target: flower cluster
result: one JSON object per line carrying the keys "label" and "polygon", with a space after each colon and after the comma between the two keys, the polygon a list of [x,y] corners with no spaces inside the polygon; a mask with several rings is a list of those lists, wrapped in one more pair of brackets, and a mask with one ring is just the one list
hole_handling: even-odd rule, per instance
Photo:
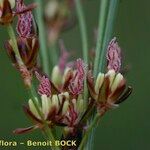
{"label": "flower cluster", "polygon": [[[5,43],[5,47],[12,61],[14,66],[19,70],[24,81],[27,86],[31,86],[31,75],[32,71],[37,64],[37,57],[39,46],[38,38],[37,36],[36,29],[33,16],[31,12],[33,8],[37,5],[33,4],[26,6],[23,1],[24,0],[18,0],[14,3],[16,4],[15,11],[14,11],[11,9],[10,8],[12,17],[13,16],[17,15],[18,16],[17,29],[18,36],[16,40],[16,43],[11,39],[6,42]],[[4,5],[5,3],[8,5],[12,5],[12,0],[10,4],[9,1],[5,0],[4,1]],[[18,52],[17,56],[16,53],[14,50],[14,45],[16,45],[15,49],[16,48]],[[6,19],[7,21],[8,24],[8,19]]]}
{"label": "flower cluster", "polygon": [[[68,66],[62,71],[59,65],[55,66],[52,72],[52,78],[51,80],[44,74],[39,71],[35,70],[35,75],[39,82],[38,91],[41,100],[41,104],[36,96],[35,98],[42,114],[44,115],[44,119],[48,124],[50,128],[55,128],[56,126],[60,126],[64,128],[64,133],[63,138],[73,138],[77,139],[80,131],[82,136],[87,126],[87,118],[89,118],[92,110],[96,109],[99,115],[103,115],[107,111],[118,106],[122,102],[131,94],[132,90],[130,86],[126,88],[126,80],[120,72],[119,74],[119,69],[115,70],[114,68],[108,69],[108,73],[99,73],[96,79],[93,78],[92,71],[85,64],[82,59],[77,59],[73,66],[69,67]],[[35,122],[34,126],[27,128],[23,128],[15,130],[14,133],[19,134],[31,131],[31,130],[44,127],[43,121],[40,116],[36,109],[35,105],[30,98],[28,105],[24,107],[25,113]],[[108,47],[107,55],[111,55],[112,52],[117,53],[119,47],[117,46],[115,50],[116,42],[113,46],[111,41]],[[87,85],[89,92],[87,99],[84,99],[84,84],[87,80]],[[107,60],[115,64],[116,64],[117,59],[114,59],[114,57],[111,57]]]}
{"label": "flower cluster", "polygon": [[[60,46],[61,56],[58,61],[58,63],[53,66],[51,71],[51,75],[45,73],[38,61],[38,53],[40,44],[38,31],[35,19],[32,14],[32,11],[37,5],[33,3],[27,6],[25,5],[23,0],[0,0],[0,24],[8,27],[10,38],[9,40],[5,42],[5,47],[9,56],[11,59],[14,66],[20,73],[25,84],[30,92],[31,96],[28,102],[28,104],[23,106],[23,110],[33,123],[32,126],[25,128],[21,128],[14,130],[15,134],[27,133],[36,129],[40,129],[46,132],[45,128],[53,132],[54,129],[61,128],[62,131],[59,139],[73,139],[77,141],[77,149],[81,142],[82,144],[82,139],[90,127],[93,116],[98,116],[99,118],[104,115],[107,111],[119,106],[119,104],[126,100],[132,91],[131,86],[127,86],[127,82],[120,70],[121,70],[121,49],[115,37],[109,43],[106,54],[107,64],[106,73],[99,72],[98,74],[94,75],[93,71],[94,65],[93,60],[88,65],[80,57],[75,61],[68,62],[69,52],[68,53],[61,39],[59,42]],[[52,0],[47,3],[44,14],[46,26],[48,31],[48,38],[49,44],[56,44],[61,30],[63,30],[68,25],[73,16],[70,16],[72,8],[74,8],[74,0],[66,0],[62,1]],[[17,38],[11,27],[14,17],[17,17],[17,24],[16,26]],[[44,40],[41,37],[40,40]]]}

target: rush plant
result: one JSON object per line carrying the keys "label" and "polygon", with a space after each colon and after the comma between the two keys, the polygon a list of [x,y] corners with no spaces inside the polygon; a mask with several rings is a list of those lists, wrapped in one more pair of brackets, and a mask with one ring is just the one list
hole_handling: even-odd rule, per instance
{"label": "rush plant", "polygon": [[[52,146],[51,149],[58,150],[63,149],[67,150],[86,149],[92,150],[92,141],[94,130],[105,113],[115,108],[118,108],[119,104],[126,100],[132,91],[131,86],[128,86],[125,77],[121,72],[122,68],[122,62],[121,49],[116,38],[112,38],[113,28],[119,0],[100,0],[100,11],[98,28],[96,34],[96,46],[94,49],[93,54],[89,49],[86,22],[83,9],[84,2],[80,0],[48,0],[50,1],[36,0],[33,4],[26,5],[23,0],[0,0],[0,25],[6,27],[8,32],[9,38],[5,43],[5,48],[16,70],[19,71],[24,83],[30,94],[29,100],[23,108],[24,111],[31,121],[32,125],[25,128],[19,128],[13,131],[14,134],[21,134],[31,132],[36,129],[40,129],[46,139],[51,141],[60,140],[75,140],[77,144],[76,146],[68,147],[58,147]],[[77,23],[80,29],[82,46],[82,55],[75,60],[68,61],[68,58],[71,54],[71,52],[66,50],[63,41],[59,39],[59,35],[68,29],[73,28]],[[34,78],[38,83],[38,87],[33,80]],[[35,9],[36,17],[32,14]],[[14,23],[14,19],[17,19],[17,24]],[[58,52],[57,46],[59,44],[59,50]],[[76,11],[76,15],[72,13]],[[92,53],[91,57],[88,55]]]}

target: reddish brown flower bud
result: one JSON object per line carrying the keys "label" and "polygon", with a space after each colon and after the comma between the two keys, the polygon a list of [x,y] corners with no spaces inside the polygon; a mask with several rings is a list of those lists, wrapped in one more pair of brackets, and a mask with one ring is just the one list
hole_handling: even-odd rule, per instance
{"label": "reddish brown flower bud", "polygon": [[121,48],[119,46],[117,40],[116,42],[116,38],[113,38],[110,42],[107,49],[107,66],[108,70],[111,70],[112,69],[116,71],[117,72],[119,72],[121,67]]}
{"label": "reddish brown flower bud", "polygon": [[[28,70],[31,70],[36,66],[37,62],[37,54],[39,45],[38,40],[37,38],[25,38],[27,39],[18,38],[17,41],[19,52],[21,57],[23,61],[25,66],[26,66]],[[17,59],[13,50],[12,45],[13,44],[11,40],[10,40],[5,43],[5,47],[7,50],[8,54],[12,60],[13,64],[18,68],[19,65]]]}
{"label": "reddish brown flower bud", "polygon": [[75,71],[73,78],[72,78],[68,87],[70,92],[75,96],[76,96],[82,93],[83,91],[83,86],[86,73],[86,66],[82,60],[81,59],[77,59],[76,63],[76,67],[77,69]]}
{"label": "reddish brown flower bud", "polygon": [[88,76],[88,86],[91,97],[95,100],[96,100],[97,105],[98,109],[99,110],[104,107],[107,108],[111,108],[116,106],[123,101],[130,95],[132,90],[131,87],[128,87],[126,90],[126,81],[124,77],[119,73],[117,73],[113,70],[109,70],[106,74],[100,73],[99,74],[95,83],[95,86],[93,81],[92,83],[92,78],[89,73]]}
{"label": "reddish brown flower bud", "polygon": [[15,5],[15,0],[1,0],[0,3],[0,24],[5,25],[11,23],[13,19],[13,14],[12,9]]}
{"label": "reddish brown flower bud", "polygon": [[51,84],[49,79],[47,79],[49,78],[43,75],[42,77],[38,72],[35,72],[36,77],[40,82],[38,89],[38,94],[42,96],[43,95],[47,95],[45,96],[50,97],[51,95]]}
{"label": "reddish brown flower bud", "polygon": [[34,18],[31,11],[35,6],[35,4],[30,4],[32,5],[26,6],[23,1],[24,0],[17,0],[16,3],[16,11],[19,12],[18,15],[17,30],[18,35],[23,38],[27,38],[32,37],[37,35],[37,28],[35,22],[34,23]]}

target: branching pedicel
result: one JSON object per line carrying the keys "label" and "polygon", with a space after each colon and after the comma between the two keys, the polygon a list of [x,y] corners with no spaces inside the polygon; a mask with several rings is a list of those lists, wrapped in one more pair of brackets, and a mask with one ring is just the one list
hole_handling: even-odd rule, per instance
{"label": "branching pedicel", "polygon": [[[67,65],[67,61],[69,54],[66,50],[62,41],[60,43],[60,47],[62,55],[58,63],[53,66],[52,75],[48,74],[47,75],[40,69],[41,67],[38,63],[37,55],[39,48],[39,39],[32,13],[32,9],[37,5],[33,4],[26,6],[23,0],[9,1],[11,0],[0,0],[0,24],[8,26],[10,38],[5,44],[5,47],[14,65],[19,71],[23,79],[25,84],[31,91],[31,97],[27,105],[23,107],[24,112],[33,121],[33,125],[31,127],[15,129],[14,134],[20,134],[30,132],[36,129],[41,129],[50,140],[54,140],[57,135],[51,131],[61,126],[62,133],[59,137],[59,140],[77,140],[77,147],[51,147],[54,149],[82,149],[86,144],[87,138],[91,131],[96,125],[99,119],[110,109],[118,107],[120,103],[127,99],[132,91],[132,87],[128,86],[124,77],[120,72],[121,66],[121,49],[118,44],[116,38],[113,38],[108,45],[106,57],[107,61],[107,69],[106,73],[99,73],[94,79],[93,68],[92,70],[94,62],[90,62],[91,66],[87,65],[80,57],[70,66]],[[55,13],[60,15],[58,4],[53,14],[49,14],[51,20],[46,22],[50,22],[61,23],[58,21],[62,20],[61,16],[55,16]],[[15,16],[18,16],[17,29],[18,36],[15,39],[14,33],[11,27],[12,22]],[[66,11],[75,5],[73,0],[70,6],[70,1],[64,0],[64,4]],[[35,76],[39,84],[35,93],[32,88],[35,83],[31,80]],[[85,90],[89,91],[85,100],[84,94]],[[94,112],[94,117],[93,122],[88,123],[91,119]],[[65,15],[65,23],[68,18]],[[57,34],[61,32],[57,27],[58,31]],[[54,36],[55,41],[58,37]]]}

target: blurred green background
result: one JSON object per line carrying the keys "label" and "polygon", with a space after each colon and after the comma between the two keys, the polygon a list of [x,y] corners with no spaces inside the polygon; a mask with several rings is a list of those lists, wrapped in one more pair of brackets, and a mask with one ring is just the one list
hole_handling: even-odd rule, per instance
{"label": "blurred green background", "polygon": [[[150,11],[149,7],[150,5],[150,1],[146,0],[121,0],[119,5],[119,9],[117,18],[115,28],[114,36],[116,36],[122,48],[124,57],[125,64],[130,66],[130,70],[127,75],[128,83],[133,86],[134,91],[131,97],[117,109],[110,112],[105,115],[97,129],[96,134],[94,140],[94,150],[143,150],[150,150],[150,103],[148,93],[149,95],[150,90],[149,86],[150,82],[149,72],[150,58]],[[21,106],[27,102],[28,98],[27,92],[24,88],[24,86],[17,71],[13,68],[9,59],[3,47],[3,43],[6,38],[7,40],[7,35],[3,27],[0,27],[0,139],[9,140],[25,141],[27,139],[42,139],[42,135],[37,131],[32,134],[18,136],[12,135],[12,130],[18,127],[27,127],[30,123],[24,114]],[[84,9],[86,16],[88,29],[89,43],[90,47],[92,47],[94,42],[93,35],[93,31],[97,26],[98,21],[99,5],[100,0],[85,0],[84,5]],[[62,37],[64,39],[66,47],[73,50],[81,51],[81,41],[79,37],[79,28],[76,26],[73,30],[65,33]],[[21,146],[17,149],[27,149],[25,146]],[[12,147],[7,149],[13,149]]]}

